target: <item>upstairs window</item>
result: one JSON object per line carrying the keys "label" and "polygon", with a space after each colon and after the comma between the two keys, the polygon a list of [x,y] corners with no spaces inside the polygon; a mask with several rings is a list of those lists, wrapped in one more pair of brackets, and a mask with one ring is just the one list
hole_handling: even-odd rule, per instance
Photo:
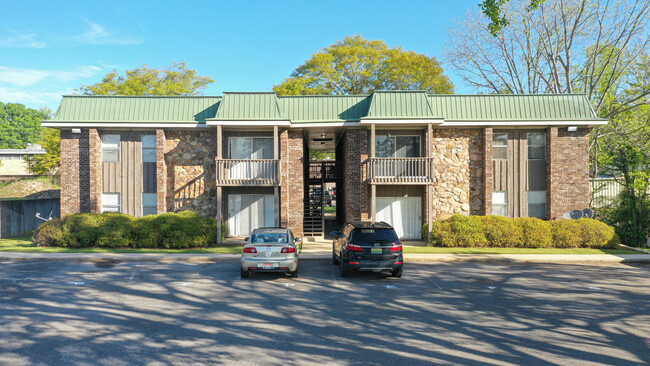
{"label": "upstairs window", "polygon": [[504,132],[494,132],[493,135],[492,148],[493,156],[493,160],[508,160],[508,133]]}
{"label": "upstairs window", "polygon": [[375,141],[376,153],[376,157],[420,157],[420,136],[415,135],[413,136],[391,136],[386,135],[382,136],[376,136]]}
{"label": "upstairs window", "polygon": [[260,137],[231,137],[229,141],[230,159],[273,159],[274,155],[273,142],[274,138]]}
{"label": "upstairs window", "polygon": [[529,160],[545,160],[545,144],[546,136],[545,132],[527,132],[528,157]]}
{"label": "upstairs window", "polygon": [[115,134],[113,135],[101,135],[102,145],[102,162],[120,162],[120,135]]}
{"label": "upstairs window", "polygon": [[142,162],[156,162],[156,135],[141,135],[142,153]]}

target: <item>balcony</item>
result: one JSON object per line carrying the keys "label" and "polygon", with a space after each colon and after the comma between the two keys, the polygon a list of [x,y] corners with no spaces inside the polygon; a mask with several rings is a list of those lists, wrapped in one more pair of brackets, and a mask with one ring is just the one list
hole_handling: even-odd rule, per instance
{"label": "balcony", "polygon": [[216,184],[220,186],[274,186],[279,185],[280,181],[279,166],[279,160],[265,159],[216,159]]}
{"label": "balcony", "polygon": [[369,177],[372,184],[425,184],[433,182],[434,176],[434,158],[416,157],[418,158],[369,158]]}

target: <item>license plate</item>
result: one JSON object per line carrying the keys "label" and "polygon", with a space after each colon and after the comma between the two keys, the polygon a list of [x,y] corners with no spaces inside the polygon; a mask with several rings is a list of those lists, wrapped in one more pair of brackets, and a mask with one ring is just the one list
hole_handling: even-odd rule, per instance
{"label": "license plate", "polygon": [[382,254],[382,248],[371,248],[371,254]]}
{"label": "license plate", "polygon": [[263,263],[259,266],[263,269],[273,269],[277,267],[277,263]]}

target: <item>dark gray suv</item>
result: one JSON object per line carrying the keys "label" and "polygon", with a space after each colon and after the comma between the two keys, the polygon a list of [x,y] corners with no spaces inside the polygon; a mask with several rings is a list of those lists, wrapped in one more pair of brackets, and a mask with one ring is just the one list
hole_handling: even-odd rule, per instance
{"label": "dark gray suv", "polygon": [[340,264],[340,277],[346,277],[352,271],[388,272],[395,277],[401,277],[403,269],[403,260],[402,245],[394,229],[388,224],[384,222],[373,223],[369,222],[348,222],[338,231],[331,232],[335,237],[333,241],[332,260],[334,264]]}

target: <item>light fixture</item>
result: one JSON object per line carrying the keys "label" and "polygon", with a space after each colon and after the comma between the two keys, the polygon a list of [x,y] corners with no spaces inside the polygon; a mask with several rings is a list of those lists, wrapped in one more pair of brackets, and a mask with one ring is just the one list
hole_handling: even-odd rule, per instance
{"label": "light fixture", "polygon": [[71,132],[74,134],[79,134],[81,133],[81,129],[75,128],[73,128]]}
{"label": "light fixture", "polygon": [[321,133],[320,137],[323,138],[327,137],[326,136],[326,134],[325,133]]}
{"label": "light fixture", "polygon": [[568,126],[567,128],[567,132],[576,132],[577,130],[577,126]]}

